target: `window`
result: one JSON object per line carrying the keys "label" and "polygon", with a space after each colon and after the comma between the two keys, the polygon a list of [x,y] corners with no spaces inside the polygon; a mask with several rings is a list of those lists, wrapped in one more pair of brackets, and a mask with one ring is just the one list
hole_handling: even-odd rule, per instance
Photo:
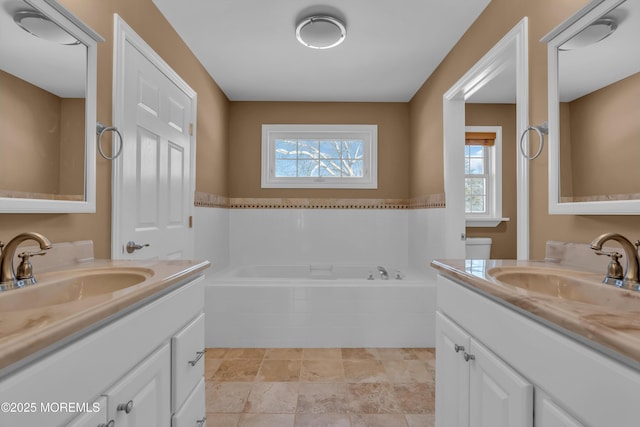
{"label": "window", "polygon": [[377,125],[262,125],[262,188],[377,188]]}
{"label": "window", "polygon": [[467,226],[485,227],[496,226],[503,220],[502,216],[501,149],[501,127],[486,127],[466,127],[464,158],[465,164],[465,209]]}

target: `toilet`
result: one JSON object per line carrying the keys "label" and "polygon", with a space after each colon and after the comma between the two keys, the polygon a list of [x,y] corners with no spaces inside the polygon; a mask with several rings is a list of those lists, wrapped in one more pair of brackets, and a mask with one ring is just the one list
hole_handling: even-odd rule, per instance
{"label": "toilet", "polygon": [[466,259],[490,259],[490,255],[492,240],[491,238],[466,238],[465,245],[466,243]]}

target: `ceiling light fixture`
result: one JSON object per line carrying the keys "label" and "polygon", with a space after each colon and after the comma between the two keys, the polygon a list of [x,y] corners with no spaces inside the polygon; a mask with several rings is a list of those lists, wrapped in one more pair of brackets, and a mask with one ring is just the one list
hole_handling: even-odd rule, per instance
{"label": "ceiling light fixture", "polygon": [[14,15],[14,22],[21,28],[27,32],[39,38],[60,44],[67,45],[75,45],[81,43],[75,38],[58,25],[43,14],[37,11],[30,10],[17,11]]}
{"label": "ceiling light fixture", "polygon": [[327,49],[335,47],[343,42],[346,36],[346,27],[341,21],[331,16],[312,16],[303,20],[297,25],[296,32],[296,37],[300,43],[310,48],[317,49]]}
{"label": "ceiling light fixture", "polygon": [[604,39],[613,33],[617,28],[617,23],[614,19],[608,18],[603,18],[595,21],[586,27],[573,37],[559,47],[560,50],[567,51],[586,47],[596,43]]}

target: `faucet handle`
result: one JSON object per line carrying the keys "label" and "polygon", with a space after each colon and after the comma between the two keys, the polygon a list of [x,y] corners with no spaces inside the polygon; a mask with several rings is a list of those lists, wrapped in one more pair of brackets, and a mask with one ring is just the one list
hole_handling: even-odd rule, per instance
{"label": "faucet handle", "polygon": [[32,256],[41,256],[46,254],[45,250],[37,252],[30,252],[26,251],[17,255],[22,260],[18,266],[16,270],[16,277],[18,280],[33,279],[33,268],[31,263],[29,259]]}

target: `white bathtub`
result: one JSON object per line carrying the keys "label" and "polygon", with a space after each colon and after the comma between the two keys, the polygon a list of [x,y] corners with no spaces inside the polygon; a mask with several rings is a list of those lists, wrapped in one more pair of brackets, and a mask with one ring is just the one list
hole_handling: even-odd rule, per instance
{"label": "white bathtub", "polygon": [[291,266],[244,266],[228,270],[208,279],[209,283],[205,288],[206,346],[212,347],[433,347],[435,343],[435,323],[436,287],[432,280],[416,271],[405,268],[386,267],[389,279],[382,280],[376,266],[349,266],[316,264]]}

